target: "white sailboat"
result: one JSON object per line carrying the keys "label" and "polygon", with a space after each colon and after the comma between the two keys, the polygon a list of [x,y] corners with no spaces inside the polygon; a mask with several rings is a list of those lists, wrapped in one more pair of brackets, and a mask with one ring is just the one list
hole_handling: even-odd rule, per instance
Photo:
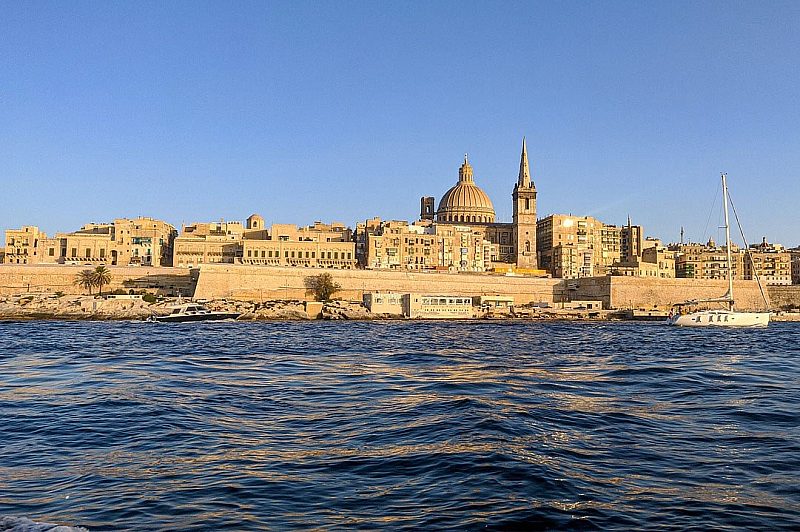
{"label": "white sailboat", "polygon": [[726,239],[728,290],[726,294],[719,298],[686,302],[678,307],[716,302],[726,304],[728,309],[702,310],[688,313],[672,312],[668,320],[668,325],[696,327],[764,327],[769,324],[770,312],[743,312],[734,310],[734,292],[728,208],[728,194],[726,174],[721,174],[722,184],[724,218]]}

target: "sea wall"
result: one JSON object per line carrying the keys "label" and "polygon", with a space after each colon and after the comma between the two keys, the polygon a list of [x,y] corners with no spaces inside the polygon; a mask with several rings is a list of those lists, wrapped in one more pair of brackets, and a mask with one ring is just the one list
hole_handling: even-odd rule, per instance
{"label": "sea wall", "polygon": [[[85,290],[74,283],[77,274],[82,270],[95,268],[91,266],[45,265],[22,265],[0,264],[0,295],[7,295],[25,293],[51,293],[78,294],[85,293]],[[129,290],[141,290],[164,295],[191,295],[194,291],[197,271],[181,268],[137,267],[127,267],[107,266],[111,274],[111,283],[103,287],[104,292],[120,289]]]}
{"label": "sea wall", "polygon": [[791,306],[796,308],[800,308],[800,285],[785,285],[781,286],[768,286],[767,288],[769,296],[774,308],[783,308]]}
{"label": "sea wall", "polygon": [[426,273],[393,271],[320,269],[234,265],[201,265],[195,296],[202,299],[224,298],[241,299],[254,301],[280,299],[308,299],[303,280],[308,276],[329,272],[342,289],[335,295],[343,299],[362,300],[363,293],[377,291],[387,292],[449,294],[470,296],[499,294],[513,296],[517,305],[533,302],[553,303],[560,292],[561,279],[545,279],[528,277],[461,273]]}
{"label": "sea wall", "polygon": [[[665,279],[618,276],[608,276],[570,280],[566,281],[564,287],[568,300],[602,300],[604,308],[626,309],[631,308],[669,308],[671,305],[693,299],[720,298],[727,290],[729,284],[725,280],[675,279]],[[744,310],[764,309],[764,303],[756,281],[735,281],[734,288],[737,308]]]}
{"label": "sea wall", "polygon": [[[553,305],[565,301],[587,300],[602,301],[604,309],[665,308],[686,300],[719,297],[727,290],[727,281],[684,279],[659,279],[617,276],[567,280],[467,273],[429,273],[394,271],[320,269],[234,265],[204,265],[199,269],[131,267],[108,267],[111,272],[111,284],[103,289],[145,290],[158,294],[192,296],[206,299],[227,298],[253,301],[282,300],[308,300],[304,282],[305,277],[327,272],[343,287],[336,297],[361,301],[364,292],[435,293],[470,296],[481,295],[499,295],[512,296],[516,306],[534,302]],[[76,274],[90,266],[42,265],[15,265],[1,264],[0,269],[0,295],[28,293],[48,293],[80,294],[85,291],[74,284]],[[763,309],[763,303],[756,281],[736,281],[735,288],[737,307],[743,309]],[[767,292],[774,308],[792,304],[800,306],[800,286],[769,286]]]}

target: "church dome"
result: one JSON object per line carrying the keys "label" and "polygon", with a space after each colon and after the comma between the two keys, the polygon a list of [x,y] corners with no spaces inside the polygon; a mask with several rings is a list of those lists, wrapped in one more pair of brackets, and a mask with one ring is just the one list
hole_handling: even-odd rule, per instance
{"label": "church dome", "polygon": [[437,221],[442,222],[475,223],[493,223],[495,218],[495,212],[491,201],[486,193],[474,183],[473,170],[465,154],[465,160],[459,170],[459,182],[447,191],[441,199],[436,214]]}

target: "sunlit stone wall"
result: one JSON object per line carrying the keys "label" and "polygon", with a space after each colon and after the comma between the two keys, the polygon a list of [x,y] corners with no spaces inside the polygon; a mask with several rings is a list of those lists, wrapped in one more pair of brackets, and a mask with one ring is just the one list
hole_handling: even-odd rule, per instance
{"label": "sunlit stone wall", "polygon": [[[569,299],[588,300],[602,300],[605,308],[629,309],[658,307],[667,310],[671,305],[693,299],[719,298],[727,291],[728,285],[726,280],[674,279],[660,279],[618,276],[608,276],[565,281],[565,286]],[[765,306],[756,281],[736,281],[734,287],[737,308],[741,310],[763,310]]]}
{"label": "sunlit stone wall", "polygon": [[364,292],[385,292],[466,295],[512,295],[517,305],[532,302],[553,302],[555,297],[560,291],[556,289],[562,280],[463,273],[431,273],[365,270],[347,270],[269,267],[256,267],[240,265],[203,265],[200,269],[196,298],[227,298],[253,300],[290,299],[307,299],[304,281],[305,277],[328,272],[343,289],[335,296],[345,299],[361,301]]}
{"label": "sunlit stone wall", "polygon": [[800,285],[782,286],[767,286],[770,299],[775,308],[782,308],[788,306],[800,307]]}
{"label": "sunlit stone wall", "polygon": [[[77,266],[57,265],[21,265],[1,264],[0,269],[0,295],[8,295],[26,293],[48,293],[81,294],[86,290],[74,284],[76,276],[81,270],[94,269],[96,265]],[[191,270],[184,268],[146,267],[123,267],[107,266],[111,274],[111,283],[103,287],[104,292],[120,289],[129,290],[146,290],[153,293],[166,294],[175,294],[179,289],[182,295],[192,295],[194,284]]]}

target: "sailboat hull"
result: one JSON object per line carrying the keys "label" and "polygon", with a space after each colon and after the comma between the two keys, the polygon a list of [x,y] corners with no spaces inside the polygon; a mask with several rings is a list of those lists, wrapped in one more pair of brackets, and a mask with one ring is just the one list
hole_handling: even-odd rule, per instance
{"label": "sailboat hull", "polygon": [[720,310],[709,310],[674,316],[668,320],[669,325],[692,327],[765,327],[769,324],[770,312],[743,312]]}

